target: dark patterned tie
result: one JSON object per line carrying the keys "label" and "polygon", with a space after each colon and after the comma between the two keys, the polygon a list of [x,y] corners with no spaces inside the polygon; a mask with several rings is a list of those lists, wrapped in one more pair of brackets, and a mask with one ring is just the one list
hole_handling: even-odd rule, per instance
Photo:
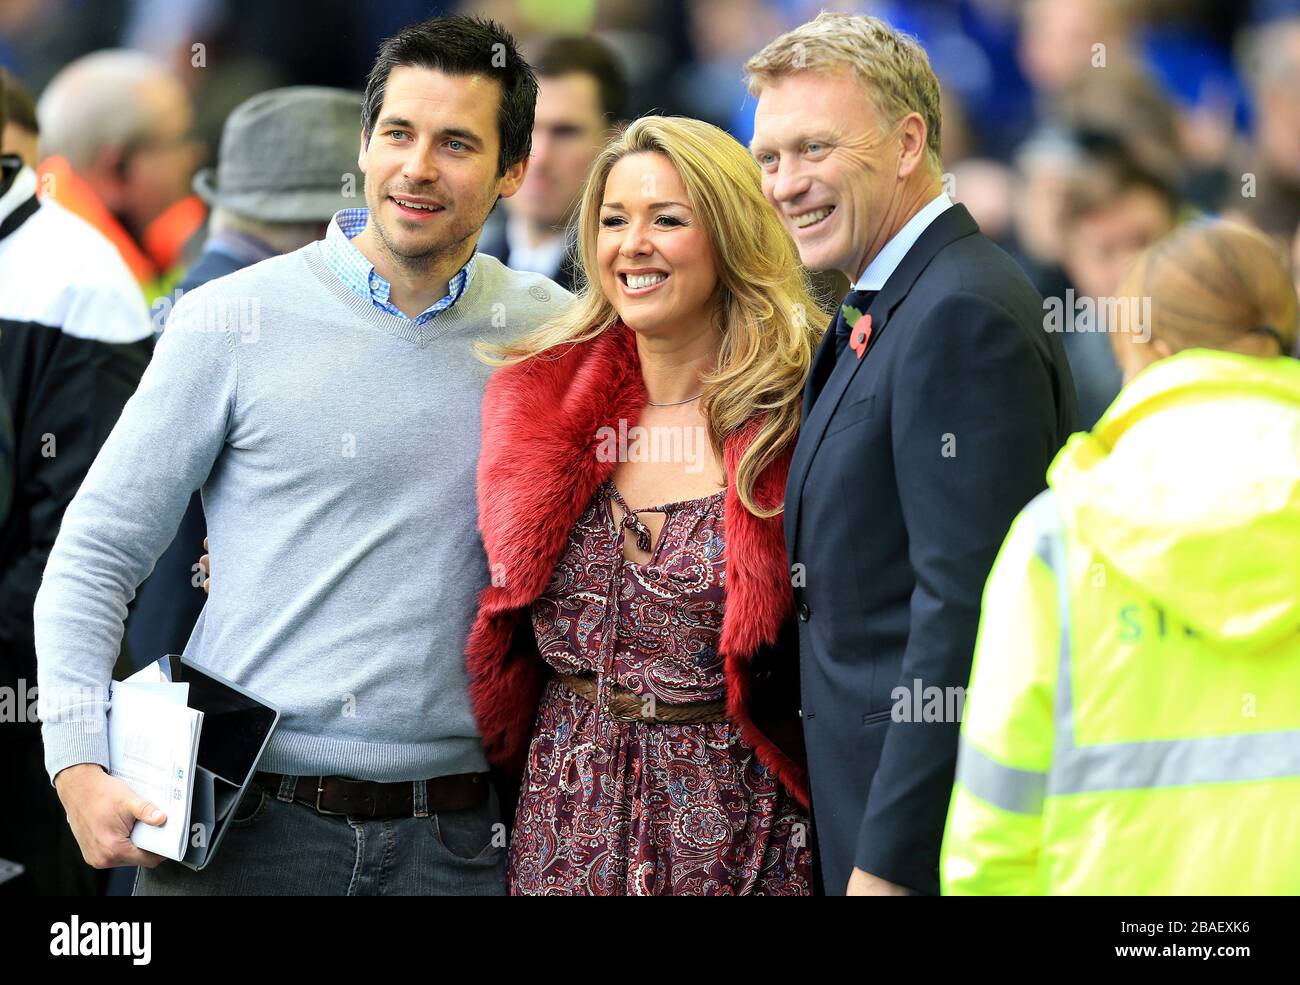
{"label": "dark patterned tie", "polygon": [[853,330],[879,291],[862,291],[850,291],[843,300],[841,306],[827,331],[828,342],[835,347],[821,349],[814,363],[808,384],[808,409],[813,406],[825,385],[841,353],[850,342]]}

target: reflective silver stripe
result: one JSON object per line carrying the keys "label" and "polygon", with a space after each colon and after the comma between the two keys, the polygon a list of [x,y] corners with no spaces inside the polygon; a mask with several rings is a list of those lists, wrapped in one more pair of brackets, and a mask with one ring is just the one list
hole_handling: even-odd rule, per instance
{"label": "reflective silver stripe", "polygon": [[1113,790],[1166,788],[1191,784],[1219,783],[1277,779],[1300,776],[1300,731],[1279,731],[1075,747],[1054,766],[1047,787],[1051,795]]}
{"label": "reflective silver stripe", "polygon": [[1055,743],[1052,768],[1047,778],[1047,793],[1052,796],[1111,790],[1154,789],[1196,784],[1238,782],[1300,777],[1300,730],[1292,730],[1079,746],[1075,742],[1075,714],[1071,668],[1070,585],[1064,524],[1050,489],[1036,497],[1026,509],[1032,516],[1039,535],[1035,553],[1052,568],[1057,582],[1060,641],[1055,706]]}
{"label": "reflective silver stripe", "polygon": [[1000,809],[1014,813],[1034,815],[1041,813],[1047,774],[1011,767],[998,763],[969,741],[963,733],[960,739],[956,780],[974,795]]}
{"label": "reflective silver stripe", "polygon": [[1066,540],[1064,523],[1053,493],[1049,488],[1040,494],[1025,508],[1038,534],[1034,553],[1052,569],[1057,589],[1059,640],[1058,659],[1058,676],[1054,703],[1057,741],[1057,752],[1073,748],[1073,722],[1072,680],[1070,675],[1071,631],[1070,581],[1066,556]]}

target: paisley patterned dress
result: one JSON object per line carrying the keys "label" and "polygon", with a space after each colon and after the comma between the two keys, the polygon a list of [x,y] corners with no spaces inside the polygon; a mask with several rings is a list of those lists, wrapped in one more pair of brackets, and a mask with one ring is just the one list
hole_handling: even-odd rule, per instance
{"label": "paisley patterned dress", "polygon": [[[727,721],[671,723],[613,718],[555,678],[546,684],[535,724],[509,852],[509,890],[516,895],[809,895],[813,889],[807,815]],[[615,683],[641,698],[668,705],[725,700],[725,676],[718,650],[726,578],[722,519],[726,490],[701,499],[630,512],[611,481],[601,485],[575,526],[546,591],[532,606],[531,617],[542,657],[562,675],[596,675],[602,690]],[[647,564],[624,559],[623,528],[632,529],[643,552],[650,553],[651,536],[637,513],[665,513],[663,529]],[[612,502],[619,504],[622,518],[616,522]]]}

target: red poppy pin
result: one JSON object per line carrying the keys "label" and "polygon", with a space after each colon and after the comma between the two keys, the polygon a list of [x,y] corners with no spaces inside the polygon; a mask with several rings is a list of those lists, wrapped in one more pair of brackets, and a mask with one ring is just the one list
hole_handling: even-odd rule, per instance
{"label": "red poppy pin", "polygon": [[845,307],[845,316],[850,328],[849,347],[853,349],[858,359],[862,358],[866,350],[872,327],[871,315],[860,312],[850,306]]}

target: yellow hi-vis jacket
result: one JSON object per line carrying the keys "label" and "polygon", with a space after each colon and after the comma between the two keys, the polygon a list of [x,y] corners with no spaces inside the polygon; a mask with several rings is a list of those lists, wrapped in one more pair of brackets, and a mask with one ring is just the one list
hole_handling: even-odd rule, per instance
{"label": "yellow hi-vis jacket", "polygon": [[1288,358],[1260,359],[1206,350],[1189,350],[1150,366],[1124,390],[1091,433],[1074,434],[1048,470],[1049,487],[1014,522],[986,586],[954,788],[941,857],[943,891],[956,894],[1300,894],[1300,362]]}

